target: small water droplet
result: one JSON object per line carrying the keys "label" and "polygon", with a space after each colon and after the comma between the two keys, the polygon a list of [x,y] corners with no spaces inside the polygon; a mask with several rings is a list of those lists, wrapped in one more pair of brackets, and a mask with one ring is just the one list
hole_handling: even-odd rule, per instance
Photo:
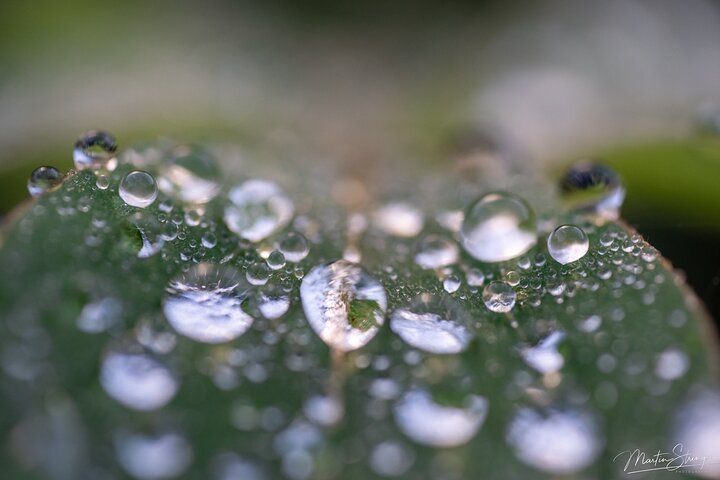
{"label": "small water droplet", "polygon": [[83,170],[87,169],[98,170],[103,169],[111,171],[116,167],[117,163],[115,155],[117,148],[117,142],[113,136],[103,131],[92,130],[85,133],[79,137],[74,146],[73,155],[74,166],[78,170]]}
{"label": "small water droplet", "polygon": [[419,209],[411,204],[400,202],[393,202],[387,204],[376,210],[373,217],[373,221],[376,226],[387,234],[402,237],[413,237],[420,233],[424,224],[423,212]]}
{"label": "small water droplet", "polygon": [[439,447],[452,447],[464,444],[471,440],[483,424],[488,411],[488,401],[483,397],[476,395],[468,395],[462,408],[444,406],[436,403],[427,391],[416,389],[408,392],[397,403],[394,410],[394,418],[399,428],[406,436],[419,443],[430,446]]}
{"label": "small water droplet", "polygon": [[158,432],[149,434],[141,433],[120,432],[115,437],[115,447],[118,461],[124,470],[133,477],[140,480],[157,480],[173,478],[182,474],[191,465],[193,458],[193,454],[191,446],[183,436],[174,432]]}
{"label": "small water droplet", "polygon": [[571,167],[565,174],[561,181],[561,189],[564,202],[571,208],[591,211],[604,217],[613,219],[617,218],[625,196],[625,190],[617,174],[607,166],[589,161],[580,161]]}
{"label": "small water droplet", "polygon": [[485,276],[483,272],[479,269],[475,268],[470,268],[466,273],[466,280],[469,285],[475,287],[483,285],[485,280]]}
{"label": "small water droplet", "polygon": [[407,343],[412,346],[431,353],[440,354],[451,354],[458,353],[466,349],[472,338],[472,333],[467,327],[470,318],[457,301],[447,295],[436,296],[425,292],[416,298],[407,307],[395,310],[390,321],[390,328]]}
{"label": "small water droplet", "polygon": [[416,254],[414,258],[416,264],[425,269],[436,269],[456,263],[459,256],[459,250],[456,244],[451,240],[441,236],[432,234],[424,237],[420,243]]}
{"label": "small water droplet", "polygon": [[158,188],[154,177],[148,173],[143,171],[132,171],[124,176],[121,181],[118,193],[124,202],[132,207],[144,208],[150,205],[156,200],[158,193]]}
{"label": "small water droplet", "polygon": [[248,282],[252,285],[259,286],[265,285],[268,281],[272,272],[272,271],[266,262],[261,261],[257,261],[249,266],[246,272],[246,278]]}
{"label": "small water droplet", "polygon": [[143,353],[136,353],[112,351],[103,358],[100,375],[100,382],[106,392],[113,398],[122,404],[132,409],[143,411],[155,410],[164,406],[175,396],[179,386],[177,381],[166,366],[151,356]]}
{"label": "small water droplet", "polygon": [[257,298],[259,310],[264,317],[268,319],[278,319],[288,311],[290,304],[290,297],[279,288],[271,287],[270,288],[266,288],[258,294]]}
{"label": "small water droplet", "polygon": [[690,365],[690,361],[687,354],[682,350],[675,348],[669,348],[660,353],[656,359],[655,372],[656,376],[661,379],[670,381],[675,380],[683,376],[687,371]]}
{"label": "small water droplet", "polygon": [[99,333],[108,329],[118,321],[122,312],[122,304],[118,299],[111,297],[107,297],[89,303],[84,306],[76,322],[78,329],[86,333]]}
{"label": "small water droplet", "polygon": [[286,262],[285,257],[282,252],[277,250],[273,250],[268,256],[266,262],[269,267],[273,270],[280,270],[285,266]]}
{"label": "small water droplet", "polygon": [[302,305],[308,322],[321,339],[333,349],[348,351],[362,347],[376,335],[384,321],[384,316],[387,309],[387,298],[383,286],[359,265],[343,260],[339,260],[333,263],[316,266],[303,278],[300,289]]}
{"label": "small water droplet", "polygon": [[513,194],[502,192],[495,192],[486,194],[469,206],[466,212],[460,234],[462,244],[466,251],[475,258],[484,262],[497,262],[512,259],[526,252],[537,243],[537,225],[535,215],[529,205],[521,198]]}
{"label": "small water droplet", "polygon": [[192,204],[205,204],[214,198],[220,191],[220,185],[221,173],[213,156],[207,151],[197,147],[179,146],[172,151],[170,157],[161,162],[158,184],[162,192],[179,201]]}
{"label": "small water droplet", "polygon": [[42,166],[35,169],[31,174],[26,185],[31,196],[38,197],[44,193],[53,189],[61,184],[63,180],[63,175],[57,168],[50,166]]}
{"label": "small water droplet", "polygon": [[342,418],[344,414],[344,409],[342,404],[338,399],[328,396],[322,396],[318,395],[309,398],[304,405],[303,410],[308,419],[322,426],[329,426],[337,424]]}
{"label": "small water droplet", "polygon": [[558,346],[565,336],[563,331],[557,330],[550,333],[533,347],[522,348],[520,352],[523,359],[529,366],[541,373],[545,374],[559,371],[564,364],[564,359],[558,350]]}
{"label": "small water droplet", "polygon": [[277,232],[289,223],[294,213],[294,204],[277,184],[268,180],[253,179],[232,188],[228,194],[229,202],[225,208],[224,219],[229,229],[249,241],[257,242]]}
{"label": "small water droplet", "polygon": [[379,475],[384,476],[397,477],[405,474],[414,463],[414,454],[408,447],[396,441],[383,441],[374,447],[370,455],[370,465],[373,471]]}
{"label": "small water droplet", "polygon": [[582,229],[574,225],[560,225],[548,236],[547,243],[548,252],[553,259],[564,265],[576,261],[585,256],[589,248],[589,241],[587,236]]}
{"label": "small water droplet", "polygon": [[295,263],[302,261],[309,253],[309,249],[307,241],[303,235],[295,232],[289,232],[279,243],[278,248],[288,262]]}
{"label": "small water droplet", "polygon": [[555,474],[567,474],[576,472],[590,465],[595,459],[602,449],[602,438],[591,416],[577,412],[553,410],[542,412],[528,408],[520,408],[508,427],[506,438],[518,459],[524,463],[542,471]]}
{"label": "small water droplet", "polygon": [[498,313],[503,313],[511,311],[515,304],[516,300],[516,294],[513,288],[508,283],[497,281],[492,281],[483,290],[482,298],[487,308],[492,311]]}
{"label": "small water droplet", "polygon": [[170,324],[181,334],[198,341],[208,343],[222,343],[235,339],[247,331],[254,319],[242,310],[242,304],[247,295],[248,289],[242,282],[241,275],[233,268],[207,263],[201,263],[191,267],[189,271],[170,282],[163,304],[163,311]]}
{"label": "small water droplet", "polygon": [[457,291],[461,286],[461,282],[459,278],[455,275],[450,275],[443,280],[443,287],[447,293],[453,293]]}
{"label": "small water droplet", "polygon": [[106,190],[109,186],[110,182],[108,176],[103,174],[99,174],[97,177],[96,182],[96,187],[101,190]]}

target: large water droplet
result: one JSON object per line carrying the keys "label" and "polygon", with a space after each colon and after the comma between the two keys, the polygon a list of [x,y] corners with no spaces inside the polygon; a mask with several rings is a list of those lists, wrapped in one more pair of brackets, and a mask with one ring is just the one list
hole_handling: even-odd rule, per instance
{"label": "large water droplet", "polygon": [[493,281],[486,286],[483,290],[482,298],[487,308],[492,311],[498,313],[502,313],[509,312],[514,307],[516,300],[516,294],[513,288],[508,283],[497,281]]}
{"label": "large water droplet", "polygon": [[497,262],[512,259],[526,252],[537,243],[536,220],[534,213],[528,204],[518,196],[503,192],[487,193],[471,205],[466,211],[460,234],[462,244],[466,251],[476,259],[486,262]]}
{"label": "large water droplet", "polygon": [[181,334],[198,341],[208,343],[220,343],[232,340],[243,334],[251,325],[254,319],[242,310],[242,304],[247,295],[248,288],[242,280],[240,273],[230,267],[206,263],[201,263],[194,266],[186,273],[171,281],[167,289],[167,295],[164,300],[163,311],[170,324]]}
{"label": "large water droplet", "polygon": [[420,233],[424,224],[423,214],[421,210],[410,204],[399,202],[387,203],[376,211],[373,216],[373,221],[376,226],[388,234],[400,237],[413,237]]}
{"label": "large water droplet", "polygon": [[465,400],[465,406],[461,408],[444,406],[434,402],[430,394],[423,390],[415,389],[405,394],[397,403],[394,410],[394,418],[400,430],[411,439],[422,444],[437,447],[452,447],[464,444],[474,437],[486,418],[488,410],[488,401],[483,397],[476,395],[469,395]]}
{"label": "large water droplet", "polygon": [[390,328],[411,346],[436,354],[449,354],[458,353],[466,349],[472,338],[472,333],[467,327],[469,317],[457,301],[447,295],[437,296],[425,293],[417,297],[408,307],[395,310],[390,321]]}
{"label": "large water droplet", "polygon": [[161,163],[158,185],[162,192],[179,201],[194,204],[204,204],[213,199],[220,191],[221,172],[214,157],[208,152],[197,147],[179,146],[173,150],[170,157]]}
{"label": "large water droplet", "polygon": [[149,434],[121,432],[115,437],[115,445],[118,461],[127,473],[139,480],[158,480],[172,478],[182,474],[189,466],[193,459],[193,452],[186,439],[178,433],[172,432]]}
{"label": "large water droplet", "polygon": [[590,465],[601,451],[602,443],[601,436],[592,417],[578,412],[552,410],[545,413],[528,408],[522,408],[517,412],[508,428],[507,440],[519,460],[539,470],[556,474],[567,474],[576,472]]}
{"label": "large water droplet", "polygon": [[109,353],[103,360],[100,375],[100,383],[108,394],[122,404],[132,409],[144,411],[157,409],[167,404],[174,396],[178,389],[178,383],[167,367],[157,360],[146,354],[114,351]]}
{"label": "large water droplet", "polygon": [[459,256],[459,250],[456,244],[451,240],[441,236],[432,234],[424,237],[420,243],[414,259],[419,266],[426,269],[436,269],[456,263]]}
{"label": "large water droplet", "polygon": [[26,185],[31,196],[37,197],[48,191],[49,191],[58,186],[62,183],[63,177],[62,173],[57,168],[50,166],[41,166],[34,170],[31,174]]}
{"label": "large water droplet", "polygon": [[387,309],[387,298],[383,286],[359,265],[343,260],[317,266],[304,276],[300,289],[302,305],[309,324],[325,343],[335,350],[348,351],[362,347],[376,335],[384,321],[384,316]]}
{"label": "large water droplet", "polygon": [[589,241],[587,236],[582,229],[574,225],[560,225],[548,236],[547,243],[548,253],[558,262],[564,265],[578,260],[584,256],[588,252],[589,246]]}
{"label": "large water droplet", "polygon": [[148,173],[143,171],[132,171],[125,175],[120,182],[119,194],[124,202],[133,207],[144,208],[152,204],[156,199],[158,195],[158,188],[154,177]]}
{"label": "large water droplet", "polygon": [[625,190],[617,174],[607,166],[587,161],[580,161],[574,165],[566,172],[561,181],[561,189],[564,202],[572,208],[592,211],[607,218],[617,218],[625,196]]}
{"label": "large water droplet", "polygon": [[93,130],[85,133],[79,137],[75,144],[73,152],[73,157],[75,168],[79,170],[89,169],[96,170],[104,169],[109,170],[113,170],[117,164],[115,153],[117,149],[117,144],[115,138],[111,135],[102,131]]}
{"label": "large water droplet", "polygon": [[294,205],[277,184],[266,180],[253,179],[231,189],[228,195],[230,202],[226,207],[224,213],[224,219],[229,229],[246,239],[255,242],[262,240],[283,228],[292,218],[294,211]]}

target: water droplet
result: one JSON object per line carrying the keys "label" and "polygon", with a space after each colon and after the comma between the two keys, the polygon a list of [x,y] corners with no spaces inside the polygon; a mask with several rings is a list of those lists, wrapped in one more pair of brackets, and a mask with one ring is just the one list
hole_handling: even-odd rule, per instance
{"label": "water droplet", "polygon": [[78,329],[86,333],[99,333],[106,330],[118,321],[122,312],[122,303],[117,299],[112,297],[108,297],[86,304],[83,308],[76,322]]}
{"label": "water droplet", "polygon": [[572,166],[566,173],[561,181],[561,189],[564,201],[570,208],[593,211],[597,214],[607,218],[617,218],[625,196],[625,191],[620,179],[614,171],[607,166],[587,161],[581,161]]}
{"label": "water droplet", "polygon": [[556,330],[552,332],[544,338],[535,346],[527,348],[522,348],[520,352],[523,359],[530,367],[541,373],[545,374],[559,371],[564,364],[564,359],[558,350],[558,346],[565,336],[563,331]]}
{"label": "water droplet", "polygon": [[246,278],[249,283],[256,286],[260,286],[265,285],[268,281],[272,272],[270,268],[266,262],[259,261],[254,263],[249,266],[246,272]]}
{"label": "water droplet", "polygon": [[395,477],[403,475],[407,472],[414,462],[414,456],[412,451],[403,444],[396,441],[383,441],[374,447],[370,456],[370,465],[374,472],[382,476],[388,476]]}
{"label": "water droplet", "polygon": [[113,398],[122,404],[134,410],[146,411],[158,409],[167,404],[175,395],[178,389],[178,383],[167,367],[157,360],[146,354],[113,351],[106,355],[102,362],[100,377],[100,382],[106,392]]}
{"label": "water droplet", "polygon": [[520,408],[509,425],[506,437],[517,458],[524,463],[542,471],[555,474],[567,474],[576,472],[590,465],[601,451],[602,438],[593,420],[590,416],[574,411],[551,410],[545,413],[528,408]]}
{"label": "water droplet", "polygon": [[240,273],[227,266],[220,266],[208,263],[201,263],[191,267],[189,271],[170,282],[163,304],[163,311],[170,324],[181,334],[198,341],[208,343],[220,343],[230,341],[242,335],[251,325],[254,319],[242,310],[242,304],[247,294],[248,288],[243,284]]}
{"label": "water droplet", "polygon": [[253,179],[232,188],[228,195],[230,202],[225,208],[224,219],[229,229],[249,241],[257,242],[277,232],[289,223],[294,213],[294,205],[277,184],[266,180]]}
{"label": "water droplet", "polygon": [[466,349],[472,338],[472,333],[467,327],[469,317],[457,301],[447,295],[437,296],[425,293],[417,297],[408,307],[395,310],[390,321],[390,328],[407,343],[412,346],[431,353],[440,354],[451,354],[458,353]]}
{"label": "water droplet", "polygon": [[85,133],[79,137],[74,146],[73,155],[74,166],[78,170],[90,169],[95,170],[105,169],[112,171],[116,167],[117,163],[115,155],[117,148],[117,142],[113,136],[105,132],[93,130]]}
{"label": "water droplet", "polygon": [[283,293],[281,289],[271,287],[264,290],[257,295],[258,307],[263,316],[268,319],[278,319],[288,311],[290,304],[290,298],[287,294]]}
{"label": "water droplet", "polygon": [[172,432],[150,434],[122,432],[116,435],[115,444],[118,461],[127,473],[139,480],[157,480],[173,478],[182,474],[191,465],[193,458],[193,453],[191,447],[185,438],[178,433]]}
{"label": "water droplet", "polygon": [[132,171],[124,176],[120,182],[119,195],[125,203],[133,207],[144,208],[150,205],[156,200],[158,193],[158,188],[154,177],[148,173],[143,171]]}
{"label": "water droplet", "polygon": [[513,288],[508,283],[497,281],[493,281],[486,286],[483,290],[482,298],[487,308],[492,311],[498,313],[502,313],[511,311],[515,304],[516,300],[516,294]]}
{"label": "water droplet", "polygon": [[26,185],[31,196],[38,197],[44,193],[53,189],[61,184],[63,180],[63,175],[57,168],[50,166],[42,166],[35,169],[31,174]]}
{"label": "water droplet", "polygon": [[213,199],[220,192],[220,185],[221,173],[213,156],[208,152],[197,147],[179,146],[174,149],[170,157],[161,163],[158,179],[158,186],[162,192],[179,201],[192,204],[204,204]]}
{"label": "water droplet", "polygon": [[266,261],[267,265],[273,270],[277,270],[281,269],[285,266],[286,262],[285,258],[282,252],[277,250],[273,250],[269,255]]}
{"label": "water droplet", "polygon": [[379,282],[360,266],[344,260],[339,260],[333,263],[316,266],[303,278],[300,289],[302,305],[308,322],[321,339],[333,349],[348,351],[362,347],[376,335],[384,321],[384,316],[387,309],[387,298],[384,288]]}
{"label": "water droplet", "polygon": [[690,361],[687,354],[683,351],[676,348],[669,348],[659,354],[656,360],[655,371],[656,376],[661,379],[670,381],[675,380],[683,376],[687,371],[690,365]]}
{"label": "water droplet", "polygon": [[451,265],[457,262],[459,255],[459,250],[457,246],[453,241],[441,236],[432,234],[424,237],[419,245],[418,250],[414,258],[416,264],[425,269],[433,269]]}
{"label": "water droplet", "polygon": [[[718,390],[702,389],[692,394],[690,398],[679,410],[675,415],[673,441],[668,447],[672,448],[679,443],[683,446],[682,453],[696,458],[700,461],[705,460],[702,469],[693,469],[692,473],[699,476],[714,479],[720,478],[720,464],[717,460],[718,452],[718,438],[720,438],[720,394]],[[688,462],[697,465],[698,461]]]}
{"label": "water droplet", "polygon": [[430,446],[439,447],[452,447],[464,444],[471,440],[483,424],[488,411],[488,401],[483,397],[476,395],[470,395],[466,397],[464,407],[460,408],[444,406],[434,402],[430,394],[423,390],[416,389],[408,392],[397,403],[394,410],[394,418],[399,428],[406,436],[419,443]]}
{"label": "water droplet", "polygon": [[461,286],[461,282],[459,278],[455,275],[450,275],[443,280],[443,287],[447,293],[453,293],[457,291]]}
{"label": "water droplet", "polygon": [[301,261],[309,254],[309,249],[307,241],[303,235],[295,232],[289,232],[279,243],[278,248],[288,262],[296,263]]}
{"label": "water droplet", "polygon": [[373,221],[376,226],[387,234],[402,237],[413,237],[420,233],[424,225],[423,212],[419,209],[411,204],[400,202],[394,202],[386,204],[377,210],[373,216]]}
{"label": "water droplet", "polygon": [[485,276],[483,272],[479,269],[475,268],[470,268],[466,273],[466,280],[469,285],[475,287],[483,285],[485,280]]}
{"label": "water droplet", "polygon": [[589,241],[587,236],[581,228],[573,225],[560,225],[548,236],[547,243],[548,252],[553,259],[564,265],[576,261],[585,256],[589,248]]}
{"label": "water droplet", "polygon": [[99,174],[97,177],[96,182],[96,187],[101,190],[106,190],[109,186],[110,182],[108,176],[103,174]]}
{"label": "water droplet", "polygon": [[313,396],[306,401],[303,408],[305,415],[312,421],[323,426],[329,426],[337,424],[342,418],[344,414],[344,409],[342,404],[338,399],[328,396]]}
{"label": "water droplet", "polygon": [[497,262],[512,259],[526,252],[537,243],[537,226],[534,213],[528,204],[518,196],[502,192],[485,194],[467,209],[460,234],[462,244],[466,251],[475,258],[484,262]]}

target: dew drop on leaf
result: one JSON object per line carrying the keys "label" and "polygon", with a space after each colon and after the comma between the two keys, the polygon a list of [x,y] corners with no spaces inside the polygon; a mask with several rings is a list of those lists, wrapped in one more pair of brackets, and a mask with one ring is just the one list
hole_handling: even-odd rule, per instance
{"label": "dew drop on leaf", "polygon": [[248,287],[244,283],[239,272],[228,266],[220,266],[209,263],[200,263],[170,282],[163,304],[163,311],[168,321],[178,333],[195,340],[206,343],[221,343],[231,341],[247,331],[254,319],[242,309],[242,304],[247,295]]}
{"label": "dew drop on leaf", "polygon": [[590,211],[604,217],[611,219],[617,219],[625,196],[625,190],[619,177],[612,169],[604,165],[590,161],[583,160],[570,167],[561,180],[560,187],[564,203],[574,209]]}
{"label": "dew drop on leaf", "polygon": [[451,240],[442,236],[432,234],[424,237],[419,244],[417,253],[414,258],[416,264],[425,269],[436,269],[456,263],[459,256],[459,250],[456,244]]}
{"label": "dew drop on leaf", "polygon": [[85,133],[80,136],[74,145],[73,156],[74,165],[77,170],[83,170],[87,169],[98,170],[103,169],[111,171],[116,167],[117,161],[115,154],[117,147],[117,143],[114,137],[108,133],[96,130],[92,130]]}
{"label": "dew drop on leaf", "polygon": [[141,208],[145,208],[152,204],[156,199],[158,195],[158,189],[156,181],[152,175],[143,171],[132,171],[125,175],[121,180],[118,192],[123,201],[130,206]]}
{"label": "dew drop on leaf", "polygon": [[181,202],[197,205],[206,203],[213,199],[220,191],[221,172],[214,157],[207,151],[198,147],[193,147],[182,145],[173,149],[168,157],[160,163],[160,172],[158,178],[158,186],[163,193]]}
{"label": "dew drop on leaf", "polygon": [[378,281],[359,265],[343,260],[339,260],[332,263],[316,266],[303,278],[300,289],[301,302],[307,319],[311,327],[325,343],[333,349],[344,351],[354,350],[365,345],[376,335],[384,321],[384,316],[387,309],[387,298],[384,288]]}
{"label": "dew drop on leaf", "polygon": [[63,175],[57,168],[50,166],[41,166],[34,170],[31,174],[27,184],[28,191],[32,197],[38,197],[44,193],[60,185],[63,180]]}
{"label": "dew drop on leaf", "polygon": [[530,206],[522,199],[514,194],[503,192],[493,192],[482,196],[467,208],[460,233],[460,239],[465,250],[473,257],[484,262],[498,262],[512,259],[525,253],[537,243],[537,225],[535,215]]}
{"label": "dew drop on leaf", "polygon": [[232,188],[228,194],[229,201],[225,208],[224,215],[225,222],[229,229],[243,238],[253,242],[257,242],[277,232],[289,223],[294,213],[294,204],[285,194],[279,186],[273,182],[265,180],[253,179]]}
{"label": "dew drop on leaf", "polygon": [[553,259],[563,265],[574,262],[585,256],[589,248],[589,241],[587,236],[583,230],[579,227],[574,225],[560,225],[548,236],[547,243],[548,252]]}
{"label": "dew drop on leaf", "polygon": [[483,290],[482,298],[487,308],[492,311],[498,313],[505,313],[511,311],[515,304],[516,300],[516,294],[513,288],[507,283],[499,281],[492,281]]}

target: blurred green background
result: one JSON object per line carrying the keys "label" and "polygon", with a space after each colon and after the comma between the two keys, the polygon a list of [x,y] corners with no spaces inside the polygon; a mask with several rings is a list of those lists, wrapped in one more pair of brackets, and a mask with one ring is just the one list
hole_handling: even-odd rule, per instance
{"label": "blurred green background", "polygon": [[273,142],[290,135],[321,160],[352,169],[409,157],[444,162],[447,143],[457,129],[493,127],[554,181],[570,161],[589,156],[605,160],[623,176],[628,192],[623,214],[683,272],[716,318],[720,317],[720,38],[720,9],[717,2],[656,0],[463,2],[401,1],[336,2],[328,0],[251,2],[125,1],[7,1],[0,3],[0,215],[27,197],[25,181],[34,167],[47,164],[66,170],[71,167],[71,145],[80,132],[97,127],[114,133],[123,147],[165,135],[189,141]]}

